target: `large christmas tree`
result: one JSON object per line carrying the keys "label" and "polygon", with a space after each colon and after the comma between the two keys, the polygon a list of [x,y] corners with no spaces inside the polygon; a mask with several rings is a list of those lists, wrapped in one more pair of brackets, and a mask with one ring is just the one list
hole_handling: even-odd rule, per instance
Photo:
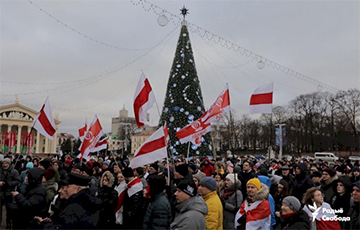
{"label": "large christmas tree", "polygon": [[180,144],[179,140],[176,137],[175,133],[182,128],[199,118],[205,112],[202,94],[199,80],[197,74],[195,63],[190,41],[189,32],[188,33],[185,18],[182,23],[182,26],[168,82],[165,98],[165,100],[159,125],[163,125],[166,122],[168,126],[170,139],[170,152],[174,155],[187,155],[188,149],[190,149],[189,155],[191,156],[198,155],[212,155],[212,150],[210,133],[204,135],[202,144],[198,147],[190,143],[190,148],[189,147],[189,143]]}

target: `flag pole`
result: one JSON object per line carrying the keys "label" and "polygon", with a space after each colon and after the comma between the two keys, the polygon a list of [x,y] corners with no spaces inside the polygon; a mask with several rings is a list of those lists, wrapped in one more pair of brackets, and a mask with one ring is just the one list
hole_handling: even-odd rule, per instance
{"label": "flag pole", "polygon": [[188,163],[189,159],[189,155],[191,142],[190,141],[188,145],[187,158],[186,163]]}

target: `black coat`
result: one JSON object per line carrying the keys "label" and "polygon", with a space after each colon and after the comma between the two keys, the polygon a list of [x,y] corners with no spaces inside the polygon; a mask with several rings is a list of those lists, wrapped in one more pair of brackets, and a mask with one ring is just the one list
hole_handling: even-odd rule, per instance
{"label": "black coat", "polygon": [[310,220],[308,214],[303,210],[299,211],[301,212],[295,214],[290,217],[285,219],[283,218],[281,218],[281,222],[279,226],[275,229],[283,230],[284,229],[293,230],[297,230],[310,229]]}
{"label": "black coat", "polygon": [[17,210],[14,210],[14,214],[13,227],[15,229],[27,229],[30,223],[34,218],[34,216],[40,216],[41,212],[45,207],[46,203],[46,190],[41,183],[43,172],[40,168],[33,168],[28,171],[28,178],[29,184],[27,185],[25,194],[19,194],[15,196],[14,200],[16,204]]}
{"label": "black coat", "polygon": [[102,229],[111,229],[115,228],[115,210],[117,206],[118,198],[118,193],[111,187],[104,186],[99,189],[98,196],[97,196],[101,201],[100,220],[99,227]]}
{"label": "black coat", "polygon": [[247,172],[241,171],[239,175],[238,173],[238,178],[241,182],[241,191],[244,197],[248,196],[247,195],[246,183],[251,179],[255,177],[255,173],[253,169],[249,172]]}
{"label": "black coat", "polygon": [[307,189],[314,187],[314,185],[312,181],[308,175],[304,172],[303,172],[300,174],[295,176],[294,187],[293,185],[292,195],[295,196],[300,202],[302,199],[304,194],[306,193]]}
{"label": "black coat", "polygon": [[350,218],[350,221],[345,222],[345,229],[348,230],[359,230],[360,228],[360,204],[355,202],[353,206],[351,206],[350,210],[347,216],[351,217]]}
{"label": "black coat", "polygon": [[145,207],[146,202],[144,197],[143,196],[143,192],[142,190],[138,192],[129,197],[127,192],[126,191],[123,203],[123,223],[124,229],[140,229],[142,228],[144,216],[146,211]]}
{"label": "black coat", "polygon": [[101,205],[99,199],[98,199],[90,194],[90,190],[88,188],[84,188],[77,193],[69,197],[67,204],[63,211],[60,214],[57,221],[54,225],[50,222],[44,221],[41,223],[43,228],[48,229],[53,229],[57,227],[65,229],[95,229],[99,227],[99,217],[100,209]]}

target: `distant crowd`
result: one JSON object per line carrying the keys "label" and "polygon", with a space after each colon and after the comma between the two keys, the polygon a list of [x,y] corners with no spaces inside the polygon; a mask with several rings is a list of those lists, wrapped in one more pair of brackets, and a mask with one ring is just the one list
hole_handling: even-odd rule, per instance
{"label": "distant crowd", "polygon": [[[296,158],[290,159],[259,159],[251,157],[240,156],[225,158],[218,156],[211,159],[203,157],[195,157],[191,159],[176,159],[159,161],[137,168],[129,168],[130,160],[123,155],[93,156],[87,161],[67,155],[39,159],[28,155],[1,155],[0,178],[0,223],[6,224],[6,229],[228,229],[320,229],[360,229],[360,178],[359,163],[348,160],[339,160],[333,163]],[[5,206],[6,215],[1,214]]]}

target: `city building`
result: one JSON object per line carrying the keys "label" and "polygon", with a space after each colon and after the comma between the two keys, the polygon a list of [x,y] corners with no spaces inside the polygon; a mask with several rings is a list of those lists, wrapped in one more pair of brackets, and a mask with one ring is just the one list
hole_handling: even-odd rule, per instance
{"label": "city building", "polygon": [[[6,153],[10,152],[12,153],[35,154],[55,154],[57,145],[57,133],[54,134],[54,139],[50,140],[39,133],[34,129],[32,129],[32,122],[38,113],[39,112],[20,104],[16,97],[15,103],[7,105],[0,106],[0,129],[2,136],[0,143],[0,151]],[[56,131],[60,122],[56,115],[54,118],[56,127]],[[41,106],[39,104],[39,109]]]}

